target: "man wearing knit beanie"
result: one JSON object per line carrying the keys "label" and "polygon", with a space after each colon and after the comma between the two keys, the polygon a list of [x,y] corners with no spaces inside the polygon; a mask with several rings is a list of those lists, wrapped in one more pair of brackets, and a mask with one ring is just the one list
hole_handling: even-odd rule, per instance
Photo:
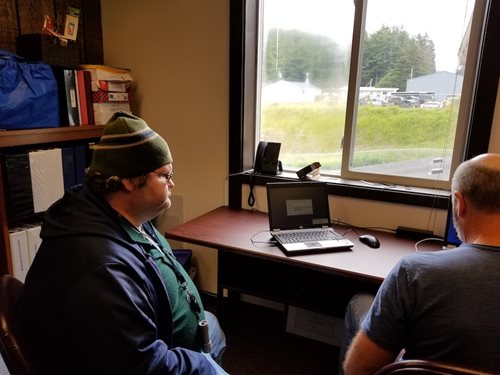
{"label": "man wearing knit beanie", "polygon": [[130,114],[123,112],[118,112],[113,115],[105,126],[100,142],[94,147],[93,158],[90,167],[90,172],[97,172],[107,176],[132,177],[139,176],[155,170],[165,165],[173,163],[173,159],[168,145],[164,139],[150,128],[144,120]]}
{"label": "man wearing knit beanie", "polygon": [[[215,316],[204,310],[198,290],[183,267],[177,262],[167,241],[150,222],[171,205],[171,192],[175,185],[173,181],[173,158],[166,141],[140,118],[127,113],[119,112],[114,114],[105,126],[99,143],[93,146],[93,155],[84,186],[74,186],[47,211],[42,228],[42,244],[28,273],[22,300],[21,319],[32,346],[33,359],[39,373],[62,374],[110,374],[115,373],[138,374],[226,374],[218,364],[225,348],[225,338]],[[204,328],[208,322],[208,333]]]}

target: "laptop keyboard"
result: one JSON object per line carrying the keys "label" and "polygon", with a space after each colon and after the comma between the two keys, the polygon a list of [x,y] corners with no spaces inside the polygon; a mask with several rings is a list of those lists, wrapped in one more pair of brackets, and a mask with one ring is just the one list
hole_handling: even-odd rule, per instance
{"label": "laptop keyboard", "polygon": [[291,243],[306,242],[315,241],[336,240],[340,240],[343,238],[341,236],[328,229],[309,229],[311,230],[306,230],[290,231],[274,233],[275,237],[279,238],[282,243]]}

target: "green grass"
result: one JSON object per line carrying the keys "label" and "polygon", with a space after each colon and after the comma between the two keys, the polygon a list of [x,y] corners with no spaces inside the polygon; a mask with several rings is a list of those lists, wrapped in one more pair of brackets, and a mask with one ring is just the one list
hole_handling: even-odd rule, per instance
{"label": "green grass", "polygon": [[[423,158],[443,156],[443,149],[446,154],[451,153],[456,128],[457,112],[455,106],[439,109],[401,108],[396,106],[380,107],[365,105],[358,107],[358,115],[355,136],[355,142],[353,166],[361,166]],[[327,103],[312,103],[310,104],[274,104],[264,108],[261,129],[261,139],[281,143],[280,159],[286,167],[297,168],[315,161],[320,161],[324,170],[340,169],[345,118],[344,109]]]}

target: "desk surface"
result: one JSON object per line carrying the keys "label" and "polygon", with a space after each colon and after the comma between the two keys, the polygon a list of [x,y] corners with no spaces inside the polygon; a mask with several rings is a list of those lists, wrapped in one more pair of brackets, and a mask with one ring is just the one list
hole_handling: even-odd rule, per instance
{"label": "desk surface", "polygon": [[[242,254],[248,256],[263,258],[267,260],[285,263],[307,268],[371,282],[380,283],[392,268],[403,256],[415,253],[415,241],[396,237],[394,234],[377,231],[364,231],[360,234],[370,233],[375,235],[379,240],[382,246],[378,249],[373,249],[359,242],[357,233],[344,227],[335,228],[338,233],[343,234],[355,244],[351,251],[286,257],[278,247],[270,243],[269,227],[267,214],[248,210],[236,210],[225,207],[220,207],[167,231],[165,236],[170,239]],[[419,251],[435,251],[439,249],[438,244],[419,245]]]}

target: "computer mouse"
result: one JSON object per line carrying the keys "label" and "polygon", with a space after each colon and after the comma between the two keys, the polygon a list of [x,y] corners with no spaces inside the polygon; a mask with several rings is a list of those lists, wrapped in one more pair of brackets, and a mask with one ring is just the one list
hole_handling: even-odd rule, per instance
{"label": "computer mouse", "polygon": [[359,236],[360,243],[361,242],[372,248],[378,248],[380,247],[380,243],[378,239],[374,236],[369,234],[367,234]]}

